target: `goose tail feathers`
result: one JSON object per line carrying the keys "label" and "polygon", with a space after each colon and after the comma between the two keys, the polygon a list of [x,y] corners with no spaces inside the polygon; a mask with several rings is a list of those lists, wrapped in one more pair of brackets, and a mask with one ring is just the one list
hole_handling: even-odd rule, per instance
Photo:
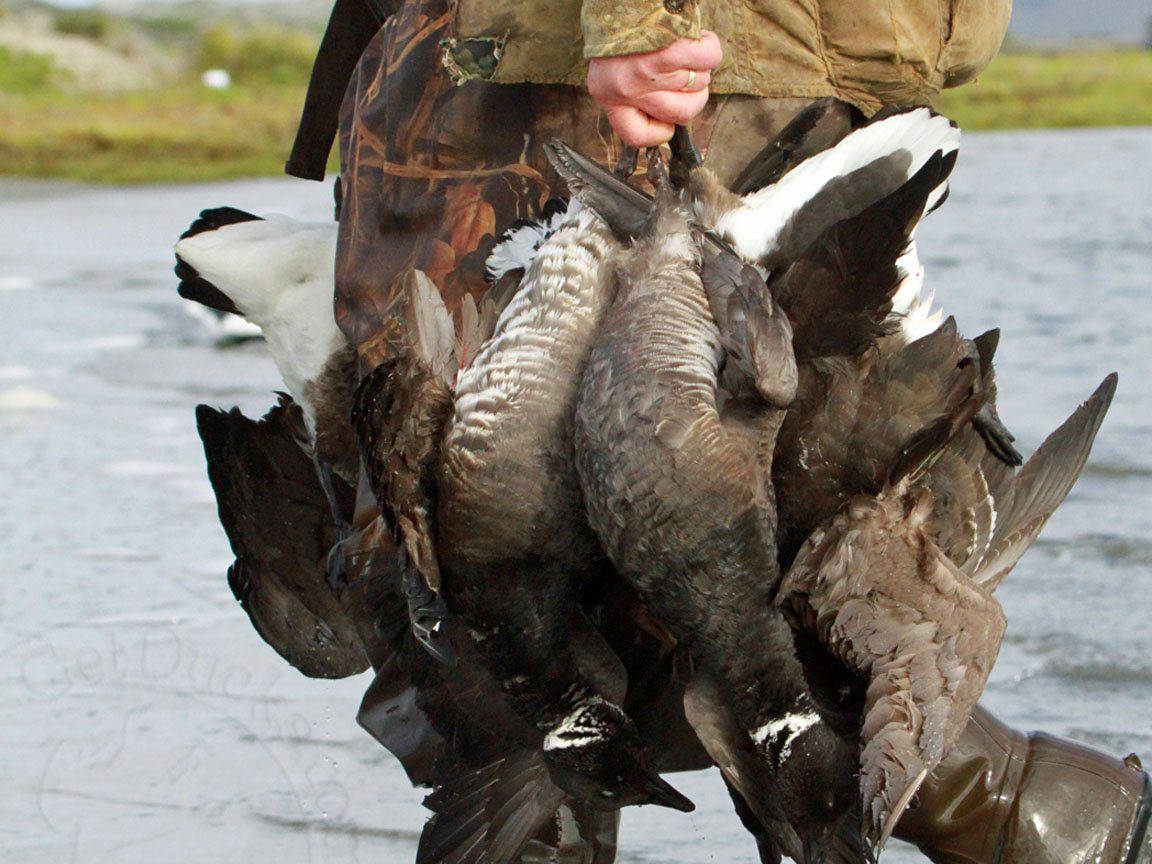
{"label": "goose tail feathers", "polygon": [[635,239],[645,230],[652,210],[652,199],[631,186],[602,166],[555,138],[544,149],[553,167],[568,186],[572,195],[603,218],[617,236],[625,240]]}
{"label": "goose tail feathers", "polygon": [[505,276],[518,270],[523,271],[529,267],[541,245],[577,212],[565,198],[551,198],[546,202],[539,218],[517,220],[502,234],[486,260],[486,277],[490,283],[496,283]]}
{"label": "goose tail feathers", "polygon": [[177,244],[175,274],[179,280],[178,291],[179,296],[220,312],[242,315],[232,298],[201,274],[185,256],[194,257],[201,244],[185,242],[194,238],[217,231],[227,226],[263,220],[258,216],[230,206],[202,210],[198,217],[181,235]]}
{"label": "goose tail feathers", "polygon": [[180,236],[180,240],[185,240],[206,233],[216,231],[226,226],[255,221],[264,221],[263,218],[249,212],[228,206],[206,209],[201,212],[198,217]]}
{"label": "goose tail feathers", "polygon": [[435,814],[424,828],[417,854],[417,864],[494,864],[517,861],[529,850],[539,853],[539,860],[574,860],[598,862],[610,861],[616,845],[617,813],[592,811],[574,804],[551,780],[541,756],[533,750],[508,755],[480,768],[462,768],[444,778],[424,804]]}
{"label": "goose tail feathers", "polygon": [[422,270],[410,269],[401,278],[401,308],[399,326],[399,337],[405,344],[397,346],[399,354],[406,348],[446,384],[451,386],[455,378],[457,341],[455,324],[435,283]]}

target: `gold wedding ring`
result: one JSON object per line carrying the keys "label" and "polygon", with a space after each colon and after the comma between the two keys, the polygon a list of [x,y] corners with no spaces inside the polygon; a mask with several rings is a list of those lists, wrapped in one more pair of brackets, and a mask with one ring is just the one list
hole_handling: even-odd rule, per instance
{"label": "gold wedding ring", "polygon": [[695,83],[697,76],[697,71],[693,69],[688,70],[689,76],[685,85],[681,88],[683,92],[689,92]]}

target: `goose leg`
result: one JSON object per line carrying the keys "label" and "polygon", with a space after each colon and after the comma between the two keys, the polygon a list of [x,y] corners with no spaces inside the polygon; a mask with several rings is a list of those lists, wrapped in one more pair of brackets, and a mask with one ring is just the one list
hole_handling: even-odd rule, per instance
{"label": "goose leg", "polygon": [[639,149],[631,146],[624,146],[617,161],[612,173],[618,178],[626,181],[635,173],[639,156]]}
{"label": "goose leg", "polygon": [[1018,467],[1023,464],[1023,456],[1013,444],[1015,437],[1002,422],[993,404],[985,403],[972,419],[972,425],[984,441],[991,453],[1007,465]]}
{"label": "goose leg", "polygon": [[693,140],[689,129],[685,126],[676,126],[672,137],[669,143],[671,157],[670,164],[670,174],[672,183],[675,188],[683,188],[687,185],[691,171],[703,165],[703,159]]}
{"label": "goose leg", "polygon": [[446,637],[444,625],[450,614],[441,596],[431,589],[423,575],[414,567],[408,566],[403,570],[402,589],[408,605],[409,617],[414,635],[425,650],[440,663],[450,666],[456,665],[456,656]]}
{"label": "goose leg", "polygon": [[351,525],[344,517],[340,510],[333,480],[333,465],[313,449],[312,459],[321,488],[328,503],[336,537],[332,549],[334,554],[330,553],[329,563],[343,567],[342,554],[336,550],[341,550],[345,542],[351,534]]}

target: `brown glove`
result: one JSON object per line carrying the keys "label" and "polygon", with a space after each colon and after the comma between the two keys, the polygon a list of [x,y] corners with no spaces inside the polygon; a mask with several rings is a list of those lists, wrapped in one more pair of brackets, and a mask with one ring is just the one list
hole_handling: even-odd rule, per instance
{"label": "brown glove", "polygon": [[1042,733],[1023,734],[1006,726],[978,706],[959,744],[923,785],[895,830],[895,836],[914,844],[936,864],[1149,864],[1152,860],[1152,840],[1147,831],[1152,802],[1149,778],[1134,755],[1122,760],[1087,747]]}

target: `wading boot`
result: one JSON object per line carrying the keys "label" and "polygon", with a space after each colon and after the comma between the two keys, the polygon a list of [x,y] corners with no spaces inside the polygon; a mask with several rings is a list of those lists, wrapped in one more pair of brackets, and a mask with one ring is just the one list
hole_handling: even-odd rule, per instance
{"label": "wading boot", "polygon": [[894,835],[919,847],[935,864],[1152,864],[1152,838],[1147,831],[1152,804],[1149,778],[1134,755],[1122,760],[1077,743],[1041,733],[1023,734],[1008,727],[978,706],[956,747],[927,780],[899,822]]}

